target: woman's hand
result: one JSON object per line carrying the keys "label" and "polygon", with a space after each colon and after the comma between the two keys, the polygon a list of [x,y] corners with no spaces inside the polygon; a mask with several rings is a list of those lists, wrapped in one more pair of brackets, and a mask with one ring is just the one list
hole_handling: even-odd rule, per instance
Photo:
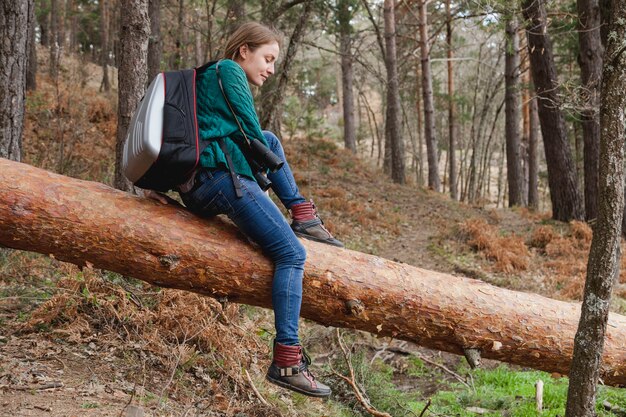
{"label": "woman's hand", "polygon": [[163,204],[168,204],[168,200],[166,196],[164,194],[151,190],[143,190],[144,196],[144,197],[158,201]]}

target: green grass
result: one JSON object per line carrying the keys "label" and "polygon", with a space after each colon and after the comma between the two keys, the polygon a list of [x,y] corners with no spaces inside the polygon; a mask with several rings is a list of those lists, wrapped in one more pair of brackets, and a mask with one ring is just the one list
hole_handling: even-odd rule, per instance
{"label": "green grass", "polygon": [[[549,417],[564,416],[568,385],[568,378],[553,379],[549,374],[538,371],[515,371],[503,365],[493,370],[479,370],[473,371],[473,389],[455,383],[451,390],[441,390],[430,398],[432,402],[429,409],[432,413],[447,415],[457,415],[461,417],[469,417],[477,415],[471,408],[480,408],[488,411],[482,416],[492,416],[531,417],[536,416]],[[624,409],[626,402],[626,390],[599,386],[596,407],[599,416],[615,416],[615,414],[604,410],[602,406],[603,401],[607,401],[616,406]],[[535,398],[535,383],[539,380],[544,381],[543,410],[542,414],[537,412]],[[410,408],[415,411],[421,411],[425,405],[426,401],[421,401],[410,404]]]}
{"label": "green grass", "polygon": [[[363,388],[372,405],[378,409],[394,416],[411,416],[420,414],[430,399],[431,403],[424,416],[447,416],[470,417],[480,415],[490,417],[502,416],[517,417],[555,417],[564,415],[567,396],[568,378],[552,378],[550,374],[538,371],[525,371],[515,370],[504,364],[494,369],[479,369],[470,371],[464,360],[460,359],[455,371],[462,376],[472,376],[468,380],[470,388],[458,382],[450,382],[450,377],[438,369],[423,363],[418,357],[408,357],[401,372],[396,368],[377,360],[370,364],[363,352],[355,352],[352,361],[358,384]],[[626,411],[626,390],[602,386],[598,386],[596,408],[598,417],[616,417],[624,415],[604,410],[602,405],[605,401]],[[333,380],[333,388],[340,397],[347,398],[350,406],[359,409],[353,394],[345,384]],[[538,413],[536,409],[535,385],[538,380],[543,381],[543,413]],[[424,395],[418,387],[426,387],[435,393],[431,395]],[[345,369],[338,360],[333,366],[345,374]],[[402,384],[403,390],[397,389]]]}

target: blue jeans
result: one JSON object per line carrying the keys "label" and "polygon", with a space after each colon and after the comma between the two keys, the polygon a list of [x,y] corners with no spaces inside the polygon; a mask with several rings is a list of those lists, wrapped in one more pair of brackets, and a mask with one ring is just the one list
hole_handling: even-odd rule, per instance
{"label": "blue jeans", "polygon": [[[305,249],[293,232],[285,217],[266,193],[262,191],[254,180],[238,176],[243,194],[242,198],[237,198],[230,175],[227,171],[202,169],[196,176],[196,184],[190,192],[181,194],[182,200],[191,211],[203,217],[210,217],[220,214],[226,214],[239,228],[242,232],[256,242],[273,262],[275,267],[272,288],[272,301],[275,315],[276,341],[286,345],[299,345],[298,324],[302,299],[302,283],[306,253]],[[272,182],[272,189],[287,209],[294,204],[306,201],[300,194],[278,138],[273,133],[265,131],[263,133],[271,150],[285,162],[281,169],[267,176]]]}

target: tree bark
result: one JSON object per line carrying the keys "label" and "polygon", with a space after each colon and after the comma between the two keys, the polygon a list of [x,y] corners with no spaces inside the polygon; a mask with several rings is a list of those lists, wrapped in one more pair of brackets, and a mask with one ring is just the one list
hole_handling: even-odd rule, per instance
{"label": "tree bark", "polygon": [[0,50],[0,157],[17,161],[21,161],[23,123],[25,108],[25,92],[29,45],[29,28],[32,22],[34,4],[32,0],[0,0]]}
{"label": "tree bark", "polygon": [[[225,25],[226,26],[225,30],[229,35],[233,33],[242,22],[245,21],[246,15],[246,5],[244,0],[228,0],[227,5],[228,9],[226,14]],[[274,24],[275,20],[268,23],[270,24]]]}
{"label": "tree bark", "polygon": [[37,22],[35,16],[35,10],[34,1],[29,10],[28,43],[28,60],[26,78],[26,91],[35,91],[37,87],[37,67],[38,69],[36,42],[36,28]]}
{"label": "tree bark", "polygon": [[263,89],[265,93],[262,101],[264,104],[261,109],[260,122],[262,127],[279,134],[281,129],[282,107],[285,93],[289,79],[291,68],[293,64],[298,47],[306,30],[305,26],[307,25],[313,4],[313,0],[309,0],[304,3],[303,10],[290,38],[289,44],[280,70],[278,73],[278,81],[274,84],[270,83]]}
{"label": "tree bark", "polygon": [[115,177],[114,182],[115,187],[121,190],[131,190],[132,186],[122,173],[122,158],[127,129],[132,115],[145,90],[147,78],[147,58],[148,40],[150,32],[150,23],[148,19],[148,13],[147,0],[130,0],[124,3],[125,8],[121,16],[118,81],[119,89],[118,120],[116,147]]}
{"label": "tree bark", "polygon": [[538,97],[538,108],[548,172],[548,179],[554,220],[567,221],[577,219],[582,220],[584,216],[581,197],[579,192],[573,159],[558,95],[559,86],[553,54],[551,41],[547,34],[547,14],[543,0],[524,0],[523,13],[528,22],[527,27],[528,45],[533,81]]}
{"label": "tree bark", "polygon": [[74,53],[78,51],[78,17],[75,0],[66,0],[66,20],[69,24],[69,52]]}
{"label": "tree bark", "polygon": [[45,47],[49,47],[50,42],[49,38],[50,26],[50,12],[48,7],[42,7],[39,14],[37,14],[37,23],[40,29],[40,41],[41,45]]}
{"label": "tree bark", "polygon": [[339,27],[342,82],[343,113],[344,135],[344,147],[354,153],[357,151],[356,144],[356,134],[354,110],[354,89],[353,84],[354,76],[352,46],[352,27],[350,21],[353,14],[350,9],[350,0],[340,0],[338,5],[339,9],[337,14]]}
{"label": "tree bark", "polygon": [[60,44],[59,35],[60,21],[58,0],[50,0],[50,49],[49,74],[52,79],[56,80],[58,76],[60,53]]}
{"label": "tree bark", "polygon": [[405,160],[404,141],[402,135],[401,108],[398,75],[398,67],[396,49],[395,0],[384,0],[385,51],[386,49],[385,62],[387,73],[387,90],[386,127],[386,139],[391,145],[391,177],[394,183],[404,184],[406,182],[405,171]]}
{"label": "tree bark", "polygon": [[600,31],[601,25],[601,14],[599,0],[577,0],[578,16],[578,30],[580,50],[578,60],[581,71],[582,93],[583,108],[581,112],[584,143],[584,181],[585,215],[587,221],[596,218],[598,214],[598,167],[600,132],[599,115],[601,78],[602,74],[602,62],[603,48]]}
{"label": "tree bark", "polygon": [[[271,308],[271,284],[274,268],[258,247],[252,246],[232,224],[217,218],[208,220],[197,217],[182,208],[158,203],[115,190],[105,185],[66,177],[16,162],[0,158],[0,245],[52,255],[59,260],[106,269],[147,281],[162,287],[183,289],[215,297],[227,297],[230,301]],[[484,357],[563,374],[568,373],[573,347],[573,341],[581,304],[552,300],[539,295],[518,292],[496,287],[480,281],[426,270],[345,249],[341,249],[310,241],[303,241],[308,254],[305,270],[302,316],[326,325],[358,329],[414,342],[426,347],[461,354],[464,348],[477,348]],[[611,313],[600,375],[607,385],[626,384],[626,317]]]}
{"label": "tree bark", "polygon": [[422,75],[422,89],[424,108],[424,133],[427,151],[428,169],[428,187],[439,193],[441,186],[438,170],[438,158],[437,139],[435,133],[434,108],[430,59],[430,54],[428,40],[427,5],[427,0],[421,0],[419,8],[420,28],[420,44]]}
{"label": "tree bark", "polygon": [[587,276],[580,320],[575,339],[574,354],[571,365],[566,417],[588,417],[595,416],[596,389],[598,378],[602,378],[601,366],[612,288],[620,267],[620,256],[621,226],[624,207],[624,139],[626,135],[626,62],[625,46],[623,42],[626,37],[626,2],[613,1],[602,80],[600,122],[602,131],[600,149],[599,180],[599,208],[597,225],[594,231],[587,268]]}
{"label": "tree bark", "polygon": [[532,97],[530,104],[529,120],[530,120],[529,139],[528,162],[529,166],[528,171],[528,203],[529,207],[537,210],[539,207],[538,182],[538,154],[537,149],[540,137],[540,126],[538,112],[537,99]]}
{"label": "tree bark", "polygon": [[175,47],[175,54],[173,55],[174,61],[172,67],[174,69],[181,69],[185,67],[185,33],[184,20],[185,22],[185,7],[184,0],[178,0],[178,17],[177,21],[178,27],[176,32]]}
{"label": "tree bark", "polygon": [[160,72],[160,68],[162,56],[162,46],[160,26],[160,0],[149,0],[150,38],[149,36],[148,53],[148,81],[150,81]]}
{"label": "tree bark", "polygon": [[447,0],[445,5],[447,18],[446,23],[446,32],[447,54],[448,60],[447,64],[448,98],[449,102],[448,115],[449,147],[449,175],[450,195],[452,200],[459,200],[457,178],[456,153],[456,103],[454,95],[453,49],[452,46],[452,19],[450,9],[450,0]]}
{"label": "tree bark", "polygon": [[108,32],[109,24],[109,13],[106,1],[100,1],[100,21],[101,49],[100,62],[102,67],[103,75],[100,91],[101,90],[108,92],[111,88],[108,71],[109,51],[109,30]]}
{"label": "tree bark", "polygon": [[506,20],[505,77],[505,128],[506,142],[507,172],[509,207],[518,206],[523,205],[523,179],[521,166],[520,147],[520,125],[519,68],[520,64],[519,47],[518,26],[516,17],[512,16]]}

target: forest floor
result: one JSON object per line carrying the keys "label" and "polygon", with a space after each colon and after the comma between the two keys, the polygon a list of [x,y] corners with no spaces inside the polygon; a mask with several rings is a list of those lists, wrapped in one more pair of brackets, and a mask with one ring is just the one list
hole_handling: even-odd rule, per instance
{"label": "forest floor", "polygon": [[[330,400],[313,400],[278,389],[264,381],[272,337],[272,313],[268,310],[214,300],[180,291],[158,289],[142,282],[105,271],[79,268],[43,255],[0,249],[0,416],[350,416],[367,415],[350,388],[333,373],[349,372],[338,344],[339,338],[351,347],[348,358],[370,402],[393,415],[419,415],[428,400],[472,378],[462,357],[428,350],[408,343],[347,330],[338,331],[303,320],[302,338],[313,354],[317,376],[333,384],[334,392]],[[285,140],[286,152],[303,194],[314,199],[327,226],[352,249],[432,270],[467,276],[516,290],[534,292],[557,299],[580,300],[592,231],[585,223],[564,224],[550,220],[549,213],[533,213],[523,209],[485,209],[451,201],[447,196],[415,186],[391,184],[379,169],[354,156],[329,139],[291,138]],[[37,92],[29,94],[24,146],[24,162],[77,177],[111,183],[115,129],[115,104],[111,95],[98,93],[94,76],[67,68],[66,77],[87,77],[74,90],[42,78]],[[450,401],[463,404],[465,414],[430,410],[423,415],[531,415],[496,411],[464,404],[457,391]],[[626,314],[626,275],[623,271],[614,293],[612,311]],[[484,361],[485,369],[502,369],[495,361]],[[611,400],[626,407],[626,394]],[[513,402],[523,401],[515,395],[509,395]]]}

